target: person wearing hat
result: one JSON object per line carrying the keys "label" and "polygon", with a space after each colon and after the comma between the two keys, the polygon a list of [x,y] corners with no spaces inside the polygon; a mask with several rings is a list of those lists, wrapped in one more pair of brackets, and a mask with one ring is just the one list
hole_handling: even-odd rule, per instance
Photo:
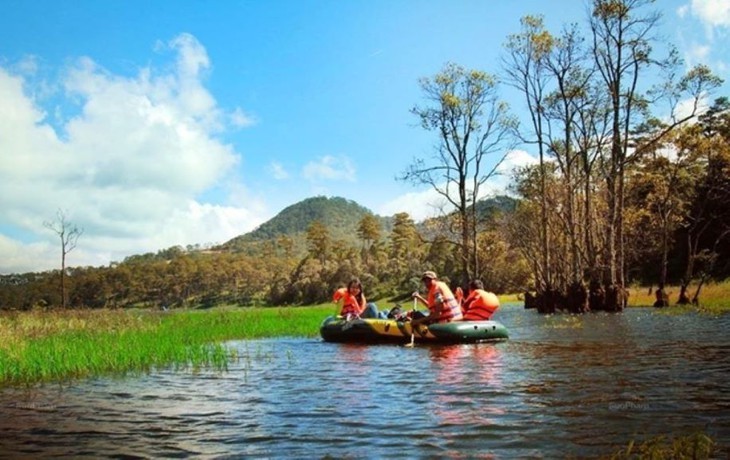
{"label": "person wearing hat", "polygon": [[447,284],[439,280],[435,272],[431,271],[425,271],[421,278],[428,292],[427,298],[422,297],[418,292],[414,292],[412,296],[429,309],[429,315],[422,318],[414,319],[412,323],[415,326],[424,323],[428,324],[445,322],[458,321],[462,319],[461,307]]}

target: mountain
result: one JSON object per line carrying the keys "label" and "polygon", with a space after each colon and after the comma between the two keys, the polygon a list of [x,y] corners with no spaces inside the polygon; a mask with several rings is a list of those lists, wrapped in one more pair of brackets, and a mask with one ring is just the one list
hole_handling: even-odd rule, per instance
{"label": "mountain", "polygon": [[[357,229],[360,220],[367,214],[373,215],[372,211],[351,200],[340,197],[317,196],[303,200],[286,208],[274,217],[251,232],[238,236],[219,246],[214,250],[260,254],[273,244],[275,248],[280,238],[285,237],[290,239],[292,246],[291,251],[293,256],[300,257],[306,252],[306,231],[315,220],[322,223],[329,229],[331,238],[353,245],[358,244]],[[485,221],[500,213],[514,211],[517,201],[504,195],[477,202],[477,212]],[[394,218],[374,215],[380,220],[382,235],[386,238],[392,229]],[[427,236],[429,232],[421,223],[418,228]],[[428,219],[432,221],[441,218]]]}
{"label": "mountain", "polygon": [[[306,231],[313,222],[318,221],[324,224],[328,228],[333,239],[353,243],[357,241],[357,227],[362,218],[368,214],[374,214],[370,210],[351,200],[339,197],[332,197],[318,196],[303,200],[286,208],[274,217],[251,232],[236,237],[221,245],[215,249],[239,252],[257,252],[264,242],[276,241],[279,237],[286,237],[291,238],[294,245],[294,253],[299,253],[306,249]],[[391,219],[377,216],[381,221],[383,233],[389,230]]]}

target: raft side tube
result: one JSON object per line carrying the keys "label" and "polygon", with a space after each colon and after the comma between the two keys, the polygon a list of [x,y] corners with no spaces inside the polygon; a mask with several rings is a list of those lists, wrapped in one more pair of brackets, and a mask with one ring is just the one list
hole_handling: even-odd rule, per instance
{"label": "raft side tube", "polygon": [[[369,343],[404,343],[409,342],[413,330],[410,322],[402,322],[391,319],[356,319],[348,321],[341,317],[330,316],[323,321],[320,328],[320,334],[325,341],[334,342]],[[415,341],[426,342],[465,343],[487,341],[496,341],[508,339],[508,331],[500,322],[486,321],[442,323],[417,327],[414,335]]]}

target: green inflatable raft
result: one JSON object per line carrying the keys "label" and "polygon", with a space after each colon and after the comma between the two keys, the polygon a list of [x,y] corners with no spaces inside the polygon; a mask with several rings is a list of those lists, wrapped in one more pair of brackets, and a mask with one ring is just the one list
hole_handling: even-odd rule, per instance
{"label": "green inflatable raft", "polygon": [[416,342],[446,343],[469,343],[491,341],[500,341],[508,338],[508,332],[504,325],[495,321],[461,321],[419,326],[413,329],[410,322],[398,321],[394,319],[356,319],[348,321],[340,316],[330,316],[323,321],[320,328],[320,333],[323,339],[328,342],[375,343],[406,343],[410,341],[412,332]]}

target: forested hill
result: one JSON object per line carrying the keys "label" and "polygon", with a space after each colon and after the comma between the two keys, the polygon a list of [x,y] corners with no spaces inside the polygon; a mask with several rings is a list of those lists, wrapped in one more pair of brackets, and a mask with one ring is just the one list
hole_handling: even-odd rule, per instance
{"label": "forested hill", "polygon": [[517,200],[508,196],[502,195],[479,201],[476,204],[476,212],[481,220],[489,220],[499,213],[510,213],[514,211],[517,205]]}
{"label": "forested hill", "polygon": [[[254,254],[260,253],[265,243],[275,243],[282,237],[290,239],[294,254],[306,252],[305,236],[308,228],[313,222],[318,221],[326,226],[332,238],[353,245],[358,241],[357,231],[359,223],[366,214],[374,215],[380,223],[381,229],[386,236],[392,229],[394,218],[375,215],[367,208],[353,201],[340,197],[317,196],[303,200],[286,208],[274,217],[251,232],[236,237],[218,246],[216,250]],[[477,202],[477,213],[484,219],[489,219],[499,212],[513,212],[517,202],[508,196],[498,196]]]}
{"label": "forested hill", "polygon": [[[327,227],[332,238],[350,243],[354,242],[357,238],[357,227],[363,216],[373,213],[368,209],[351,200],[340,197],[332,197],[318,196],[303,200],[286,208],[270,220],[264,223],[253,231],[236,237],[221,245],[217,249],[221,250],[250,252],[263,242],[274,241],[281,237],[291,238],[296,250],[300,250],[307,230],[313,222],[318,221]],[[382,228],[387,231],[391,224],[392,219],[376,216],[381,223]]]}

